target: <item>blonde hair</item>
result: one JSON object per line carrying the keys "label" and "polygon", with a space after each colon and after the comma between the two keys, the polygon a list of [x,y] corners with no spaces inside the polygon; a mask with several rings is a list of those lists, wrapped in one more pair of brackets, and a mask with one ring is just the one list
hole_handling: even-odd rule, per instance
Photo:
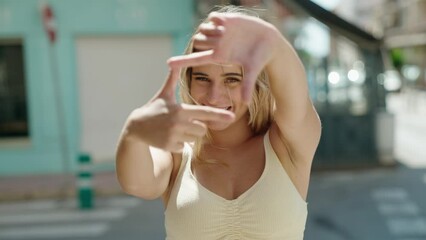
{"label": "blonde hair", "polygon": [[[252,96],[250,104],[248,107],[248,115],[249,119],[248,123],[254,135],[264,134],[269,128],[273,119],[273,113],[275,105],[275,101],[270,91],[270,87],[268,77],[264,69],[258,76]],[[180,88],[180,98],[183,103],[192,104],[196,105],[197,104],[190,94],[192,69],[191,67],[187,68],[183,68],[181,72],[181,76],[179,84]],[[217,6],[213,11],[224,13],[235,13],[245,15],[259,17],[256,13],[245,8],[229,5],[227,6]],[[198,139],[193,146],[195,160],[200,163],[216,163],[217,161],[213,159],[202,159],[200,155],[203,147],[202,139]],[[185,55],[194,52],[193,43],[194,42],[190,41],[185,51]],[[210,139],[209,134],[207,132],[207,139]],[[207,22],[206,18],[203,22]]]}

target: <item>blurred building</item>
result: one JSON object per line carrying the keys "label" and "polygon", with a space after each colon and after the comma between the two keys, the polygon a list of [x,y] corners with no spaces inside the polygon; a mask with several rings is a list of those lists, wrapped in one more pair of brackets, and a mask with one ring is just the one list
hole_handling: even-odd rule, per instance
{"label": "blurred building", "polygon": [[[338,14],[370,32],[377,37],[384,39],[384,45],[389,52],[391,63],[387,68],[388,72],[388,84],[390,89],[397,88],[407,88],[426,89],[426,1],[422,0],[375,0],[363,1],[341,0],[339,5],[333,10]],[[392,74],[392,70],[397,71],[398,75]],[[401,83],[391,84],[395,81],[401,81]]]}
{"label": "blurred building", "polygon": [[390,8],[389,14],[393,15],[394,22],[392,21],[385,26],[385,39],[387,47],[392,50],[394,67],[398,69],[401,74],[405,86],[423,90],[426,90],[426,1],[422,0],[398,1],[387,1],[388,10]]}
{"label": "blurred building", "polygon": [[[115,145],[123,124],[130,111],[148,101],[162,84],[167,73],[166,61],[168,57],[182,52],[193,27],[193,4],[191,0],[168,1],[162,0],[152,1],[130,0],[65,0],[45,1],[50,7],[51,13],[37,0],[0,0],[0,176],[9,175],[68,172],[76,169],[77,156],[81,152],[89,152],[95,161],[113,163],[115,152]],[[50,42],[44,27],[50,28]]]}
{"label": "blurred building", "polygon": [[[206,0],[154,1],[132,0],[63,0],[47,1],[53,12],[53,25],[44,20],[39,0],[0,0],[0,175],[64,172],[76,170],[76,158],[80,152],[89,152],[96,162],[113,163],[116,142],[123,123],[130,111],[148,101],[162,83],[167,72],[166,59],[172,55],[181,53],[194,27],[215,5],[232,4],[258,8],[259,15],[277,26],[296,49],[306,68],[311,96],[323,122],[323,134],[315,163],[319,167],[388,164],[392,162],[393,126],[392,116],[386,112],[385,98],[388,91],[399,91],[402,79],[406,86],[425,87],[425,0],[314,0]],[[50,42],[44,27],[55,29],[55,42]]]}
{"label": "blurred building", "polygon": [[393,116],[386,111],[386,93],[384,76],[386,61],[383,52],[383,43],[381,35],[381,22],[376,20],[376,16],[368,11],[374,6],[382,4],[382,0],[356,1],[327,1],[317,0],[313,1],[283,0],[217,1],[205,0],[199,2],[200,10],[202,15],[215,4],[230,3],[250,7],[259,7],[258,15],[275,24],[293,45],[304,63],[308,79],[310,94],[318,111],[322,121],[323,128],[321,141],[314,162],[314,167],[352,167],[393,164]]}

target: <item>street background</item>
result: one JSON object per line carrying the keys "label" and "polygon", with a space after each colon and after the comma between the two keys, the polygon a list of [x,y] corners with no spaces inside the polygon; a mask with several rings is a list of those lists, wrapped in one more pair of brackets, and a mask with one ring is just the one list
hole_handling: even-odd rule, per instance
{"label": "street background", "polygon": [[[426,165],[425,158],[417,158],[425,155],[425,151],[421,144],[409,144],[426,142],[426,105],[421,103],[426,101],[425,95],[418,95],[418,107],[410,109],[406,107],[407,102],[403,95],[394,95],[390,101],[397,120],[396,131],[396,141],[399,145],[395,150],[401,157],[396,165],[387,167],[376,167],[356,169],[313,171],[307,200],[309,214],[305,234],[305,240],[426,240]],[[94,208],[87,210],[79,210],[79,197],[73,196],[77,190],[74,175],[68,178],[58,175],[0,178],[0,240],[26,239],[38,240],[53,239],[74,240],[97,239],[114,240],[118,239],[135,240],[145,239],[158,240],[165,239],[163,205],[160,200],[148,201],[128,196],[122,193],[116,180],[114,172],[104,171],[94,175],[94,187],[97,193],[94,199]],[[416,129],[414,135],[412,128]]]}
{"label": "street background", "polygon": [[[263,9],[253,11],[272,23],[291,42],[305,66],[311,98],[321,118],[323,129],[320,144],[315,157],[307,202],[309,211],[304,240],[426,240],[426,57],[426,0],[206,0],[154,1],[132,0],[58,0],[41,2],[37,0],[0,0],[0,240],[28,239],[37,240],[57,239],[66,240],[109,240],[164,239],[164,207],[160,200],[148,201],[125,195],[120,188],[115,175],[115,146],[123,123],[130,112],[150,99],[160,86],[167,73],[166,59],[172,55],[181,54],[199,18],[204,17],[215,4],[232,4]],[[93,206],[83,209],[79,205],[91,202]]]}

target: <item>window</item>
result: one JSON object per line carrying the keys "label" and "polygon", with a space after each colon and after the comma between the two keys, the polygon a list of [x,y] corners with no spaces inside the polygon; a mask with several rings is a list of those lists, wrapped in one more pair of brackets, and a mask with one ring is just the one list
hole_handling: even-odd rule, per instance
{"label": "window", "polygon": [[26,84],[24,70],[23,48],[22,41],[18,39],[0,39],[0,139],[5,139],[15,137],[28,137],[29,135],[27,103]]}

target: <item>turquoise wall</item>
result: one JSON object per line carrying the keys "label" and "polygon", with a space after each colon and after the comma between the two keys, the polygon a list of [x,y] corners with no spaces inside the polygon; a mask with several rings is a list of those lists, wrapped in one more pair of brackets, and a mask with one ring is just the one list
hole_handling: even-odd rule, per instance
{"label": "turquoise wall", "polygon": [[[24,45],[25,70],[30,126],[30,145],[7,145],[0,143],[0,176],[13,175],[63,172],[65,166],[69,164],[71,172],[75,170],[80,136],[78,85],[76,65],[76,57],[75,38],[80,36],[159,35],[169,35],[173,38],[174,55],[182,52],[188,37],[193,29],[193,0],[181,0],[177,1],[165,0],[56,0],[48,1],[54,11],[58,33],[58,39],[55,45],[51,47],[43,28],[39,8],[39,0],[0,0],[0,39],[9,38],[22,38]],[[60,125],[57,120],[56,103],[52,84],[52,80],[59,81],[65,118],[66,136],[70,153],[65,165],[61,158],[60,143]],[[53,51],[58,69],[59,79],[52,77],[52,72],[49,51]]]}

